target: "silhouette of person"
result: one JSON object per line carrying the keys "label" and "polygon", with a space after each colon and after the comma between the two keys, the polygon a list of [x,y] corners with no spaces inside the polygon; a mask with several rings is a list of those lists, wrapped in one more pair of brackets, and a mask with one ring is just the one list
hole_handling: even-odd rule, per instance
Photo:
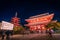
{"label": "silhouette of person", "polygon": [[8,29],[6,32],[6,39],[9,40],[10,40],[10,35],[11,33]]}
{"label": "silhouette of person", "polygon": [[5,31],[3,30],[1,30],[1,32],[2,40],[4,40],[5,35]]}
{"label": "silhouette of person", "polygon": [[52,37],[52,32],[50,28],[49,31],[49,36]]}

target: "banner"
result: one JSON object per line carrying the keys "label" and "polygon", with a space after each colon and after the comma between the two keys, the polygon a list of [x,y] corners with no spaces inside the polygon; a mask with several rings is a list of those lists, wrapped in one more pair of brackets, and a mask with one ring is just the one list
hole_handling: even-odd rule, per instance
{"label": "banner", "polygon": [[13,24],[5,21],[2,21],[2,24],[1,29],[4,30],[13,30],[13,26],[15,26]]}

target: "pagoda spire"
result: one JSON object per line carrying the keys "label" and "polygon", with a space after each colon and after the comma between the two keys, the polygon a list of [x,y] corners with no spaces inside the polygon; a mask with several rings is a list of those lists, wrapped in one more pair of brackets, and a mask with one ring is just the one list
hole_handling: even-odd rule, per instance
{"label": "pagoda spire", "polygon": [[17,17],[17,13],[16,11],[15,17]]}

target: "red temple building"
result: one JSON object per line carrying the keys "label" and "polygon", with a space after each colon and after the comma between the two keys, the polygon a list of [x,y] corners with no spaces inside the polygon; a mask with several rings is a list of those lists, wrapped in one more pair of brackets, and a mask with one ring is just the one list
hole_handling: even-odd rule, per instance
{"label": "red temple building", "polygon": [[52,13],[53,14],[46,13],[42,14],[30,17],[27,19],[24,20],[29,23],[24,25],[29,27],[31,31],[39,31],[40,32],[44,30],[45,32],[46,28],[45,28],[48,23],[51,22],[52,18],[53,19],[54,14]]}

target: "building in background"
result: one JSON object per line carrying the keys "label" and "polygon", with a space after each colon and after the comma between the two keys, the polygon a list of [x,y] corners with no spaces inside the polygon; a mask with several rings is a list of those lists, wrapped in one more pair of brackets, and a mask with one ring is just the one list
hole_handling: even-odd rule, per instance
{"label": "building in background", "polygon": [[27,26],[28,26],[31,32],[32,31],[36,31],[41,32],[45,32],[46,28],[45,28],[48,23],[52,21],[54,14],[55,13],[49,14],[50,13],[46,13],[42,14],[30,17],[27,19],[24,20],[29,23],[24,25]]}
{"label": "building in background", "polygon": [[17,17],[17,11],[15,15],[11,20],[11,23],[13,23],[15,27],[18,26],[20,26],[19,22],[20,24],[20,18]]}
{"label": "building in background", "polygon": [[14,31],[20,31],[22,28],[23,30],[23,28],[20,22],[20,18],[17,17],[17,11],[15,15],[11,20],[11,23],[14,24]]}

